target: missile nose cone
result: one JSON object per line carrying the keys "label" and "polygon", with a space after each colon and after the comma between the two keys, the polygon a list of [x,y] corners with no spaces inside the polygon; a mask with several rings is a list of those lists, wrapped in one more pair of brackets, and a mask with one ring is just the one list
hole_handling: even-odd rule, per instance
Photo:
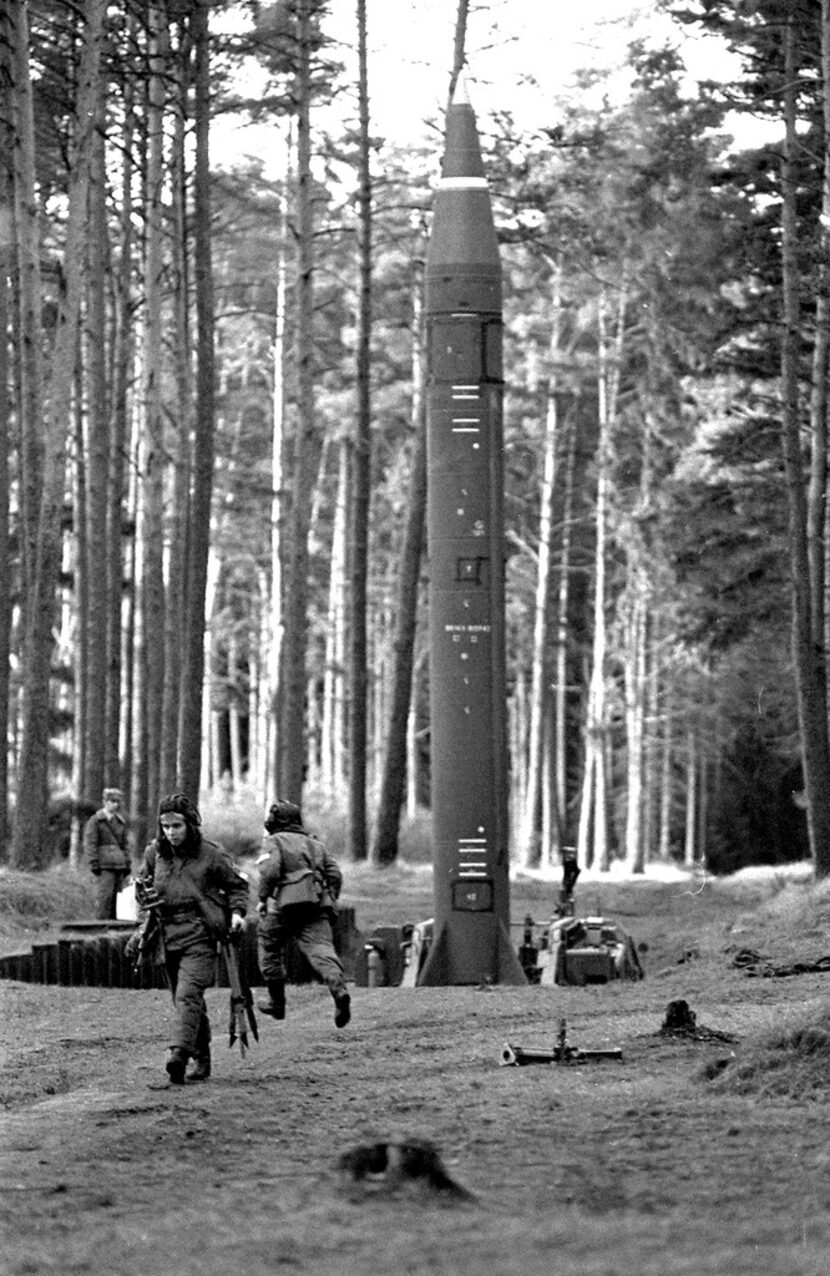
{"label": "missile nose cone", "polygon": [[468,99],[465,79],[459,75],[447,112],[442,174],[437,186],[432,226],[426,259],[426,306],[428,314],[461,312],[495,314],[501,310],[501,279],[498,244],[494,225],[490,194],[481,152],[475,115]]}
{"label": "missile nose cone", "polygon": [[442,177],[447,178],[467,176],[472,177],[485,177],[485,172],[481,152],[475,115],[469,100],[464,73],[460,72],[458,77],[450,105],[447,112],[445,147],[442,168]]}
{"label": "missile nose cone", "polygon": [[465,73],[462,68],[458,75],[451,100],[451,105],[471,105],[467,89]]}

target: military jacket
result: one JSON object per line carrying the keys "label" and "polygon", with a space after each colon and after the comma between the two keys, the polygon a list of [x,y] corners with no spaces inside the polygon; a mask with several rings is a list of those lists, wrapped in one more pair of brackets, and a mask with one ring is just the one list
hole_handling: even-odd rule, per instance
{"label": "military jacket", "polygon": [[260,872],[258,892],[259,900],[265,904],[270,898],[283,906],[303,880],[311,876],[319,883],[320,889],[316,899],[321,908],[331,908],[339,896],[342,884],[342,873],[337,863],[322,842],[301,830],[290,830],[265,835],[262,844],[262,852],[257,861]]}
{"label": "military jacket", "polygon": [[204,933],[205,927],[212,939],[223,940],[227,935],[230,913],[235,910],[245,916],[248,903],[248,882],[236,867],[230,854],[218,843],[202,838],[198,846],[163,849],[157,838],[147,846],[139,875],[145,885],[154,887],[161,899],[160,914],[168,943],[172,935],[184,940]]}
{"label": "military jacket", "polygon": [[127,837],[127,825],[123,817],[116,812],[110,819],[103,808],[89,818],[84,827],[83,840],[84,850],[90,870],[102,870],[129,873],[131,866]]}

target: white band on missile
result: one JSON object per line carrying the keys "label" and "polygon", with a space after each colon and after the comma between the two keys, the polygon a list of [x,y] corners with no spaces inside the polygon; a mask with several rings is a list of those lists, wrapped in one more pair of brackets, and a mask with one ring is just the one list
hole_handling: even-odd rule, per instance
{"label": "white band on missile", "polygon": [[488,179],[484,177],[462,176],[455,177],[444,177],[438,180],[438,189],[449,190],[489,189]]}

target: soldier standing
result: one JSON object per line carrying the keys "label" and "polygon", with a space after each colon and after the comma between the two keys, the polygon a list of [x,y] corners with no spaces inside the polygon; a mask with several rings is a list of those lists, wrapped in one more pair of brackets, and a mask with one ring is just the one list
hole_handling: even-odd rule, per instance
{"label": "soldier standing", "polygon": [[258,864],[260,871],[258,911],[260,915],[258,941],[259,965],[269,993],[269,1000],[258,1003],[260,1010],[276,1019],[285,1018],[285,944],[292,938],[322,981],[328,986],[335,1003],[334,1025],[342,1028],[350,1021],[350,1000],[342,964],[334,948],[331,921],[342,884],[342,871],[323,843],[306,832],[302,824],[300,807],[292,803],[278,800],[270,807],[264,823],[266,831]]}
{"label": "soldier standing", "polygon": [[[171,1084],[207,1080],[211,1071],[210,1041],[211,1033],[204,998],[205,991],[214,981],[217,945],[243,929],[248,900],[248,883],[235,866],[230,854],[219,844],[202,836],[200,813],[187,795],[177,792],[161,799],[157,836],[146,848],[138,879],[140,903],[156,911],[163,945],[164,962],[173,996],[175,1025],[166,1068]],[[194,1068],[185,1076],[187,1064],[192,1057]]]}
{"label": "soldier standing", "polygon": [[83,836],[83,845],[89,868],[98,881],[97,915],[101,919],[115,919],[117,914],[116,905],[117,896],[131,869],[127,824],[121,812],[122,794],[117,788],[105,788],[102,797],[102,807],[86,821]]}

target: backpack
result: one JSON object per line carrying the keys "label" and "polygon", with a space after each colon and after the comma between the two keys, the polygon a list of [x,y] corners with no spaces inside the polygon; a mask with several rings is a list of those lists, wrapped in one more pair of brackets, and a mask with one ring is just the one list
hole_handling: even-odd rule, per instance
{"label": "backpack", "polygon": [[[283,872],[283,877],[277,893],[277,903],[280,910],[302,906],[320,906],[323,901],[325,884],[322,864],[319,859],[315,840],[304,834],[306,841],[305,852],[301,858],[292,853],[290,857],[297,867]],[[285,844],[282,842],[283,863],[285,863]]]}

